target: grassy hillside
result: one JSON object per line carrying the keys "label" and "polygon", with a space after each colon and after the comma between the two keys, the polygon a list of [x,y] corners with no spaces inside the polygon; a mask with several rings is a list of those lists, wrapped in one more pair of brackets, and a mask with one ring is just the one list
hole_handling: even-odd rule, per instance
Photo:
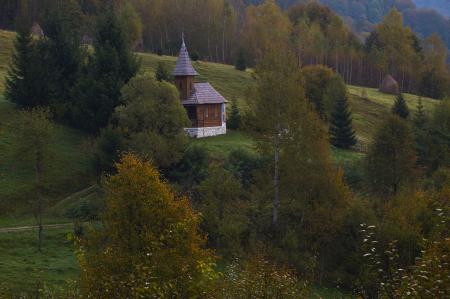
{"label": "grassy hillside", "polygon": [[[251,75],[251,71],[246,71],[244,72],[235,70],[233,66],[207,62],[198,61],[193,63],[194,67],[200,75],[196,78],[198,82],[209,82],[222,94],[226,97],[229,101],[234,98],[238,99],[240,104],[244,106],[244,100],[246,97],[246,92],[253,82]],[[141,59],[143,71],[154,73],[159,62],[165,62],[170,69],[170,70],[175,67],[176,57],[168,56],[159,56],[151,54],[146,54],[140,53],[139,56]]]}
{"label": "grassy hillside", "polygon": [[6,76],[7,68],[9,63],[10,57],[10,53],[12,52],[13,46],[13,39],[14,35],[12,32],[4,31],[0,30],[0,93],[2,93],[4,89],[4,77]]}
{"label": "grassy hillside", "polygon": [[55,289],[55,288],[67,286],[67,281],[75,279],[78,275],[79,269],[74,252],[74,247],[73,242],[68,240],[68,235],[73,229],[68,227],[66,228],[50,229],[44,231],[43,247],[42,252],[38,252],[36,246],[36,231],[31,231],[4,233],[0,233],[0,298],[15,298],[19,294],[35,292],[38,283],[43,287]]}
{"label": "grassy hillside", "polygon": [[[90,154],[88,140],[85,135],[78,131],[66,128],[67,127],[57,126],[56,139],[52,147],[52,159],[48,166],[48,170],[46,178],[46,185],[52,198],[62,197],[79,190],[89,185],[92,178],[90,175]],[[23,160],[21,155],[15,149],[18,139],[15,128],[17,127],[19,121],[15,107],[0,96],[0,206],[6,201],[9,205],[13,200],[19,205],[28,204],[24,201],[33,193],[34,179],[34,172],[33,161],[29,160]]]}

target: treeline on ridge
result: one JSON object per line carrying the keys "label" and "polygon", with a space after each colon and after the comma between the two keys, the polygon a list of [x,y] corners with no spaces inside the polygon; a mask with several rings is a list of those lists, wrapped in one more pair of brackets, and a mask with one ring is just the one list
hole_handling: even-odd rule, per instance
{"label": "treeline on ridge", "polygon": [[[393,0],[392,5],[373,4],[374,8],[367,7],[368,11],[378,11],[375,16],[368,18],[371,24],[381,21],[383,16],[388,14],[380,25],[370,25],[368,36],[364,44],[330,8],[314,3],[289,5],[284,15],[275,26],[285,26],[291,33],[292,45],[303,65],[314,64],[324,64],[341,74],[346,83],[378,87],[386,74],[392,74],[400,84],[403,92],[412,92],[431,97],[442,98],[448,91],[450,76],[446,64],[448,39],[441,34],[450,30],[435,30],[440,36],[430,31],[422,31],[423,39],[403,24],[403,17],[414,30],[416,23],[431,23],[437,20],[431,16],[429,21],[419,21],[411,20],[410,14],[421,14],[423,12],[409,9],[413,5]],[[189,45],[192,58],[234,64],[245,59],[244,65],[253,66],[258,54],[259,41],[264,38],[265,30],[272,30],[264,20],[277,9],[273,0],[266,1],[256,6],[248,6],[241,1],[211,0],[200,3],[196,0],[176,1],[137,0],[125,1],[115,0],[114,5],[127,29],[128,35],[134,48],[161,54],[176,55],[183,31]],[[96,17],[108,1],[91,0],[81,1],[72,0],[68,2],[77,5],[80,12],[77,16],[77,21],[81,23],[79,37],[94,37],[93,29]],[[47,30],[44,20],[45,12],[53,0],[41,1],[23,0],[33,20],[40,22],[45,35]],[[17,3],[15,7],[10,9],[10,18],[16,15],[19,9]],[[396,10],[389,12],[390,7],[397,7],[404,17]],[[11,19],[6,26],[13,28]],[[344,5],[338,7],[349,7]]]}

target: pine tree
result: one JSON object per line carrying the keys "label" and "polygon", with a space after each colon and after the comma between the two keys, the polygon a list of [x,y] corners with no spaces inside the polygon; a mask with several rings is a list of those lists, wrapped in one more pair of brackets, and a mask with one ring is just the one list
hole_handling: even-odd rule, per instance
{"label": "pine tree", "polygon": [[415,137],[416,149],[418,156],[418,164],[425,164],[427,159],[428,153],[427,155],[428,149],[429,140],[428,125],[428,121],[423,105],[421,96],[419,98],[416,110],[414,114],[413,123],[414,133]]}
{"label": "pine tree", "polygon": [[392,108],[392,113],[397,115],[402,118],[406,119],[408,118],[410,113],[409,110],[409,109],[405,100],[403,94],[399,94],[396,98],[396,100],[393,107]]}
{"label": "pine tree", "polygon": [[239,49],[237,57],[235,64],[235,68],[236,70],[245,71],[247,67],[245,56],[243,49]]}
{"label": "pine tree", "polygon": [[331,124],[330,129],[331,141],[333,145],[339,148],[348,149],[356,144],[355,132],[352,126],[352,117],[348,105],[347,97],[346,96],[336,102],[334,111],[332,114]]}
{"label": "pine tree", "polygon": [[241,117],[239,109],[237,105],[237,101],[234,97],[232,100],[231,111],[230,115],[227,121],[227,127],[231,129],[236,130],[240,128],[241,122]]}
{"label": "pine tree", "polygon": [[91,133],[98,133],[100,129],[106,127],[112,116],[116,107],[121,104],[121,88],[136,74],[139,67],[139,63],[135,55],[134,55],[121,27],[119,21],[112,8],[109,8],[98,20],[94,42],[94,53],[89,64],[85,69],[74,91],[76,102],[74,102],[73,115],[74,125]]}
{"label": "pine tree", "polygon": [[37,45],[40,62],[39,67],[45,76],[45,82],[40,83],[45,92],[43,100],[49,105],[56,118],[67,122],[71,121],[72,91],[78,80],[84,57],[83,49],[81,46],[81,27],[80,20],[82,13],[79,4],[74,0],[69,0],[65,1],[50,1],[43,18],[43,28],[46,38],[39,40]]}
{"label": "pine tree", "polygon": [[423,130],[424,129],[428,120],[427,119],[426,113],[423,104],[422,97],[419,97],[417,106],[416,111],[415,111],[413,120],[415,128]]}
{"label": "pine tree", "polygon": [[12,60],[7,73],[6,80],[5,98],[23,108],[27,108],[36,106],[40,104],[40,99],[35,96],[38,96],[35,87],[35,83],[37,78],[33,61],[35,56],[34,47],[30,30],[30,24],[26,18],[22,18],[18,20],[19,24],[15,42],[14,45],[14,52],[12,56]]}

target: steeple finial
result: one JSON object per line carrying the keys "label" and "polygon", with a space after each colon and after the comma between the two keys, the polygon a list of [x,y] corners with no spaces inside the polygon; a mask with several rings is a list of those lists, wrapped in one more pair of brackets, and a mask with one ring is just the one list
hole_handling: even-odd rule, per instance
{"label": "steeple finial", "polygon": [[175,68],[173,72],[172,71],[172,75],[177,76],[194,76],[198,75],[198,74],[193,67],[185,44],[184,37],[184,31],[182,31],[182,44]]}

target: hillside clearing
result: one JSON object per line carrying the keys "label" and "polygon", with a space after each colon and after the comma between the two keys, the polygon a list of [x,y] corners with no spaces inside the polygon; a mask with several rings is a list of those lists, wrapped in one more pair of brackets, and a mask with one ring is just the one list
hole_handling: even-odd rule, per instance
{"label": "hillside clearing", "polygon": [[68,239],[68,235],[73,229],[69,227],[44,230],[43,248],[41,253],[37,252],[36,239],[36,231],[16,232],[6,233],[0,234],[0,298],[12,298],[19,294],[30,294],[36,291],[36,286],[39,284],[41,288],[45,286],[51,288],[66,287],[68,280],[76,279],[79,273],[79,269],[74,252],[74,243]]}

